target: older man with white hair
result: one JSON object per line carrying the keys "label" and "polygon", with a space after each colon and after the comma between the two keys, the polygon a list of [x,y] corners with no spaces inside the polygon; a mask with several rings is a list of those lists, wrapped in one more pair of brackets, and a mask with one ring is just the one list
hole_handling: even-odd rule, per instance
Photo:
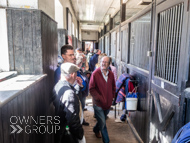
{"label": "older man with white hair", "polygon": [[[79,99],[76,94],[73,86],[77,83],[81,85],[82,85],[81,80],[78,80],[77,73],[79,69],[75,64],[71,63],[63,63],[61,66],[61,78],[55,86],[53,91],[53,95],[55,110],[55,114],[60,117],[60,125],[61,129],[56,133],[55,138],[55,142],[57,143],[66,142],[64,143],[76,142],[76,143],[80,140],[84,139],[84,131],[81,124],[82,110],[82,108]],[[68,130],[69,127],[69,130],[73,138],[69,138],[66,134],[67,130],[66,129],[66,125]]]}
{"label": "older man with white hair", "polygon": [[100,131],[102,135],[102,139],[104,143],[108,143],[110,142],[107,130],[106,123],[106,117],[109,112],[110,108],[112,104],[113,99],[115,96],[115,92],[116,88],[115,83],[114,74],[108,69],[110,64],[110,58],[106,56],[101,59],[100,67],[98,68],[92,73],[89,86],[90,94],[92,95],[93,99],[93,105],[95,113],[95,116],[97,120],[97,124],[94,126],[93,131],[98,139],[99,138],[101,137],[100,133]]}

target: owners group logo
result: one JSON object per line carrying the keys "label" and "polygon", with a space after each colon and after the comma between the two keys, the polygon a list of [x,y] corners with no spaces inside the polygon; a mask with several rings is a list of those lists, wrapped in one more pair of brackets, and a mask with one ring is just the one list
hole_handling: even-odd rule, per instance
{"label": "owners group logo", "polygon": [[10,127],[12,128],[11,134],[15,133],[18,134],[24,132],[27,134],[34,133],[40,134],[44,134],[46,133],[51,134],[56,133],[59,129],[60,131],[60,125],[59,127],[60,121],[60,117],[58,116],[53,116],[55,117],[49,116],[38,116],[35,118],[32,116],[11,116],[10,119],[10,123],[11,123]]}

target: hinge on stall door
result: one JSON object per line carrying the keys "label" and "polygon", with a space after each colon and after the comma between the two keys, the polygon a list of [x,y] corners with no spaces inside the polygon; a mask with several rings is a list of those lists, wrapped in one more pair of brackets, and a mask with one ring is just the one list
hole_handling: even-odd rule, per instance
{"label": "hinge on stall door", "polygon": [[187,4],[188,2],[187,7],[187,11],[189,11],[189,0],[188,0]]}

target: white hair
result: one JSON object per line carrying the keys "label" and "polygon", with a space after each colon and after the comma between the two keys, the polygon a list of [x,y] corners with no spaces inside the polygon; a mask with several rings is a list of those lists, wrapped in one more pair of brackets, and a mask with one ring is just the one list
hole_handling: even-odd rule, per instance
{"label": "white hair", "polygon": [[110,62],[110,57],[108,56],[103,56],[101,59],[101,63],[103,59],[104,58],[108,58],[109,60],[109,64]]}
{"label": "white hair", "polygon": [[77,55],[76,58],[76,65],[79,65],[83,60],[83,56],[79,55]]}

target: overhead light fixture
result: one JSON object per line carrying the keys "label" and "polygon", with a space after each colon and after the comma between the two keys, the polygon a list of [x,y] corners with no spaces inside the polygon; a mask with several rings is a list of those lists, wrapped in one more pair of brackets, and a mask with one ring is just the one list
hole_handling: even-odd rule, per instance
{"label": "overhead light fixture", "polygon": [[140,5],[149,5],[151,2],[151,0],[142,0],[137,4]]}
{"label": "overhead light fixture", "polygon": [[93,4],[89,5],[87,5],[86,8],[86,19],[89,20],[93,20],[95,15],[95,8]]}

